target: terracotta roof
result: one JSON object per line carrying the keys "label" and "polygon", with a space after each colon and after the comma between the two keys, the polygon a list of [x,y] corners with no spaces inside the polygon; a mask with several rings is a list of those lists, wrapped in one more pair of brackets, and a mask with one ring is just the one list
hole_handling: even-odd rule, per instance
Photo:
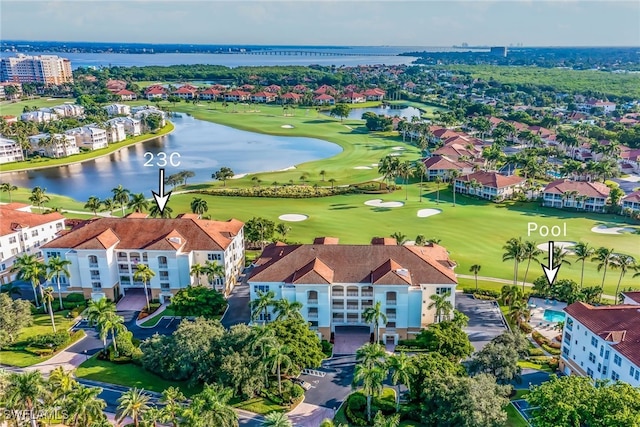
{"label": "terracotta roof", "polygon": [[19,229],[27,227],[34,227],[43,225],[55,221],[64,220],[64,216],[57,212],[46,214],[39,214],[17,210],[19,204],[13,202],[12,204],[0,206],[0,236],[3,236],[15,233]]}
{"label": "terracotta roof", "polygon": [[428,170],[434,169],[435,170],[461,170],[465,168],[471,168],[474,166],[472,164],[464,162],[457,162],[452,160],[445,156],[439,155],[435,155],[427,159],[423,160],[423,162]]}
{"label": "terracotta roof", "polygon": [[640,366],[640,310],[637,305],[624,305],[595,307],[582,302],[577,302],[570,305],[564,309],[565,312],[578,321],[595,334],[606,340],[617,343],[611,346],[637,366]]}
{"label": "terracotta roof", "polygon": [[396,239],[391,237],[376,237],[372,238],[371,243],[373,245],[387,245],[394,246],[398,244]]}
{"label": "terracotta roof", "polygon": [[640,190],[639,190],[629,194],[622,198],[622,201],[635,202],[640,202]]}
{"label": "terracotta roof", "polygon": [[628,298],[634,301],[639,304],[640,304],[640,291],[625,291],[627,292],[622,292],[623,295]]}
{"label": "terracotta roof", "polygon": [[298,100],[303,98],[303,96],[299,94],[290,92],[288,92],[281,96],[282,99],[293,99]]}
{"label": "terracotta roof", "polygon": [[571,191],[577,191],[579,195],[584,195],[590,197],[604,198],[608,197],[610,190],[605,184],[597,182],[573,181],[566,179],[554,181],[548,184],[543,191],[544,193],[561,194]]}
{"label": "terracotta roof", "polygon": [[[452,265],[444,248],[437,245],[421,247],[390,245],[325,245],[321,244],[301,245],[277,245],[273,244],[265,248],[259,259],[255,262],[256,266],[249,279],[250,282],[319,283],[370,283],[407,285],[432,284],[457,284],[454,271],[443,264]],[[319,275],[310,282],[312,275]]]}
{"label": "terracotta roof", "polygon": [[176,249],[183,246],[186,253],[195,250],[223,250],[230,244],[233,237],[238,234],[243,226],[243,222],[233,219],[225,222],[221,221],[213,221],[188,218],[163,219],[126,217],[128,218],[101,218],[82,225],[66,235],[44,245],[44,247],[53,248],[102,249],[117,244],[116,248],[127,249],[168,250],[171,248]]}
{"label": "terracotta roof", "polygon": [[467,182],[471,182],[474,180],[485,186],[493,188],[504,188],[523,183],[524,179],[515,175],[509,176],[502,175],[496,172],[477,171],[477,172],[456,178],[456,181]]}
{"label": "terracotta roof", "polygon": [[234,90],[227,93],[226,96],[237,96],[235,97],[242,96],[248,96],[251,94],[248,92],[238,90]]}
{"label": "terracotta roof", "polygon": [[314,239],[314,244],[335,245],[339,244],[339,238],[333,237],[318,237]]}
{"label": "terracotta roof", "polygon": [[26,208],[31,206],[32,205],[16,202],[12,202],[6,204],[0,205],[0,208],[10,210],[16,210]]}
{"label": "terracotta roof", "polygon": [[124,89],[116,92],[115,95],[121,95],[128,96],[135,95],[135,93],[131,91]]}
{"label": "terracotta roof", "polygon": [[331,96],[326,94],[322,94],[320,95],[315,97],[314,100],[332,100],[334,99],[333,96]]}
{"label": "terracotta roof", "polygon": [[183,86],[174,91],[174,93],[183,94],[187,94],[191,93],[191,94],[195,92],[195,89],[193,88]]}

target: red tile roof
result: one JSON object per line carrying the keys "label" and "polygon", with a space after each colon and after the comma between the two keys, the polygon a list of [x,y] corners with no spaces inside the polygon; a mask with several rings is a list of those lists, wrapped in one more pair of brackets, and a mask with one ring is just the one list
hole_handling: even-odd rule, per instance
{"label": "red tile roof", "polygon": [[502,175],[496,172],[477,171],[477,172],[456,178],[456,181],[467,182],[471,182],[474,180],[485,186],[493,188],[503,188],[521,184],[525,181],[524,179],[515,175],[509,176]]}
{"label": "red tile roof", "polygon": [[640,366],[640,308],[636,305],[624,305],[595,307],[582,302],[576,302],[566,307],[564,311],[569,315],[578,321],[595,334],[606,340],[616,342],[611,346],[637,366]]}
{"label": "red tile roof", "polygon": [[640,291],[626,291],[621,293],[628,298],[639,304],[640,304]]}
{"label": "red tile roof", "polygon": [[544,193],[563,194],[570,191],[577,191],[579,195],[582,195],[590,197],[603,198],[607,198],[611,189],[604,184],[597,182],[573,181],[566,179],[562,179],[551,182],[547,185],[543,191]]}
{"label": "red tile roof", "polygon": [[640,190],[639,190],[629,194],[622,198],[622,201],[635,202],[636,202],[640,203]]}
{"label": "red tile roof", "polygon": [[55,221],[64,220],[64,216],[57,212],[46,214],[38,214],[16,210],[17,208],[25,206],[19,206],[20,204],[14,203],[7,205],[0,205],[0,236],[12,234],[22,228],[40,226]]}
{"label": "red tile roof", "polygon": [[334,99],[333,96],[331,96],[326,94],[322,94],[320,95],[315,97],[314,100],[332,100]]}
{"label": "red tile roof", "polygon": [[318,237],[314,239],[314,244],[335,245],[339,244],[339,238],[333,237]]}
{"label": "red tile roof", "polygon": [[437,155],[436,155],[422,161],[427,169],[428,170],[461,170],[465,168],[471,168],[474,166],[465,162],[457,162],[450,159],[445,156]]}

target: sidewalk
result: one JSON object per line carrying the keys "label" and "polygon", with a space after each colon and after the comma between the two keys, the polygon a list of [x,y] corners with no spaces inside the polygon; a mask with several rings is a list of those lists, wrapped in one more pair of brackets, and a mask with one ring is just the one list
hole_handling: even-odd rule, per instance
{"label": "sidewalk", "polygon": [[[168,303],[164,303],[153,313],[150,315],[141,319],[136,319],[136,326],[140,327],[141,328],[152,328],[156,326],[143,326],[143,323],[147,322],[149,320],[154,319],[158,317],[163,317],[162,314],[165,310],[170,304]],[[159,321],[161,320],[160,318]]]}

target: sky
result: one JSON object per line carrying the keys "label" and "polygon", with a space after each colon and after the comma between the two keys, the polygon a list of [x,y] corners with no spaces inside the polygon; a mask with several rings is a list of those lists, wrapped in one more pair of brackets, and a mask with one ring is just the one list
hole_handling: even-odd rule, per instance
{"label": "sky", "polygon": [[640,46],[640,1],[595,0],[477,0],[469,1],[449,0],[379,1],[345,0],[250,1],[246,0],[225,1],[131,0],[126,1],[64,0],[41,1],[31,0],[1,0],[0,5],[0,38],[4,40],[26,40],[213,44],[411,46],[449,46],[466,42],[472,45],[508,45],[521,43],[525,46]]}

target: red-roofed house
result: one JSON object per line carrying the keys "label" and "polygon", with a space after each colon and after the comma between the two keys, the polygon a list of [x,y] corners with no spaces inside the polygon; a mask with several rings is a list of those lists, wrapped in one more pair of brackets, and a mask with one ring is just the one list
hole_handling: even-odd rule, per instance
{"label": "red-roofed house", "polygon": [[121,100],[125,101],[129,101],[137,99],[137,96],[135,92],[130,91],[126,89],[122,89],[114,93],[114,95],[119,96]]}
{"label": "red-roofed house", "polygon": [[283,103],[297,103],[301,101],[303,97],[301,94],[292,92],[287,92],[289,93],[286,93],[280,97]]}
{"label": "red-roofed house", "polygon": [[623,305],[597,307],[581,302],[573,303],[564,309],[566,316],[563,334],[559,369],[566,375],[588,376],[595,380],[623,381],[634,387],[640,386],[640,297],[639,292],[626,292]]}
{"label": "red-roofed house", "polygon": [[281,86],[274,84],[273,84],[264,88],[264,90],[265,92],[276,93],[280,92],[281,88]]}
{"label": "red-roofed house", "polygon": [[196,98],[197,94],[197,89],[194,87],[187,85],[185,85],[178,88],[172,92],[172,95],[177,96],[183,99],[187,99],[190,100]]}
{"label": "red-roofed house", "polygon": [[377,88],[373,88],[375,89],[369,89],[364,91],[363,95],[365,96],[368,101],[382,101],[384,97],[385,93],[385,91],[381,89]]}
{"label": "red-roofed house", "polygon": [[250,98],[252,102],[262,103],[266,103],[273,102],[276,100],[277,96],[276,94],[271,92],[263,91],[264,92],[259,92],[252,94]]}
{"label": "red-roofed house", "polygon": [[82,292],[86,298],[102,298],[117,299],[131,289],[144,289],[144,285],[133,278],[133,273],[138,262],[149,266],[156,274],[148,284],[152,298],[158,298],[162,301],[167,301],[179,290],[195,282],[206,283],[206,278],[193,279],[190,274],[191,266],[197,263],[203,265],[208,261],[216,262],[224,267],[224,277],[217,277],[211,285],[226,293],[231,291],[244,264],[243,223],[233,219],[225,222],[204,220],[185,215],[174,219],[139,218],[135,216],[123,218],[101,218],[76,228],[62,236],[42,246],[46,260],[55,256],[71,261],[69,283],[62,292]]}
{"label": "red-roofed house", "polygon": [[158,86],[154,86],[152,87],[148,87],[145,91],[145,95],[148,100],[161,99],[166,99],[167,97],[167,91],[164,87]]}
{"label": "red-roofed house", "polygon": [[356,92],[346,92],[340,97],[341,102],[352,103],[361,103],[366,102],[366,98],[363,94]]}
{"label": "red-roofed house", "polygon": [[331,86],[327,85],[323,85],[314,91],[315,96],[316,95],[321,95],[323,94],[334,95],[337,93],[336,89]]}
{"label": "red-roofed house", "polygon": [[335,104],[335,100],[333,96],[325,94],[321,94],[313,98],[313,101],[315,105],[333,105]]}
{"label": "red-roofed house", "polygon": [[212,87],[210,87],[204,90],[203,90],[198,94],[198,98],[204,100],[214,100],[218,99],[221,95],[222,91],[219,90]]}
{"label": "red-roofed house", "polygon": [[224,97],[225,101],[233,101],[231,102],[240,101],[248,101],[252,93],[239,90],[234,90],[225,94]]}
{"label": "red-roofed house", "polygon": [[488,200],[501,201],[511,196],[517,188],[521,188],[525,181],[524,179],[515,175],[509,176],[502,175],[496,172],[479,171],[456,178],[454,188],[458,193],[475,195]]}
{"label": "red-roofed house", "polygon": [[623,214],[626,212],[640,212],[640,190],[638,190],[629,194],[622,198],[622,208]]}
{"label": "red-roofed house", "polygon": [[302,84],[296,84],[292,89],[293,92],[300,93],[304,93],[308,91],[309,90],[308,87]]}
{"label": "red-roofed house", "polygon": [[469,174],[473,172],[473,164],[466,162],[460,162],[452,160],[446,156],[434,155],[431,157],[423,160],[427,171],[427,179],[432,180],[439,177],[446,181],[451,177],[452,170],[458,171],[460,175]]}
{"label": "red-roofed house", "polygon": [[607,200],[611,189],[604,184],[599,182],[573,181],[566,179],[562,179],[551,182],[542,190],[543,196],[543,205],[556,208],[564,208],[568,207],[595,212],[604,212]]}

